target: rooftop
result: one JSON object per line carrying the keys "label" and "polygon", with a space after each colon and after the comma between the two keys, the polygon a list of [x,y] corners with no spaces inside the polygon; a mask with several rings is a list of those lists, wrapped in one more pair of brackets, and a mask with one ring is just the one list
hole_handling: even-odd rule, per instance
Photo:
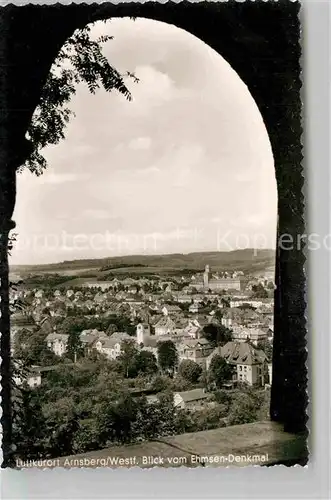
{"label": "rooftop", "polygon": [[185,402],[197,401],[202,399],[206,399],[209,395],[203,390],[205,389],[197,388],[199,389],[188,390],[190,391],[177,392],[174,394],[178,394],[183,400]]}
{"label": "rooftop", "polygon": [[230,363],[236,363],[250,365],[261,363],[267,360],[267,358],[264,352],[255,348],[247,342],[237,342],[231,341],[224,345],[221,349],[221,355]]}

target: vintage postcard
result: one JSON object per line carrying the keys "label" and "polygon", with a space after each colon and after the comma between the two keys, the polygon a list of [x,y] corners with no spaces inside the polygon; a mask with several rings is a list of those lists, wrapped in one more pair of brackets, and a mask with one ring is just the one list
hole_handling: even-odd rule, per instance
{"label": "vintage postcard", "polygon": [[296,2],[233,1],[209,3],[112,3],[5,6],[0,8],[1,88],[1,159],[0,192],[2,436],[3,467],[22,469],[30,468],[233,467],[307,464],[308,458],[307,435],[307,393],[304,250],[309,238],[305,233],[301,134],[300,4]]}

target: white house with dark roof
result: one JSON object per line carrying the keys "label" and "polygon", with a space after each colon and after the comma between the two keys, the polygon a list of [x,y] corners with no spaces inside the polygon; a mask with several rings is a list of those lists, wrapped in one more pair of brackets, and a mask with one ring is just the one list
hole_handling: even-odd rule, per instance
{"label": "white house with dark roof", "polygon": [[162,312],[165,316],[178,314],[182,312],[182,311],[180,307],[176,305],[169,305],[167,304],[163,306],[162,311]]}
{"label": "white house with dark roof", "polygon": [[164,316],[154,325],[155,333],[155,335],[159,336],[172,334],[176,328],[176,325],[174,321],[168,316]]}
{"label": "white house with dark roof", "polygon": [[201,334],[201,328],[198,326],[189,322],[189,324],[184,328],[183,333],[185,336],[193,338],[200,338]]}
{"label": "white house with dark roof", "polygon": [[38,299],[42,299],[44,296],[44,292],[45,294],[44,290],[40,289],[37,289],[34,293],[34,297]]}
{"label": "white house with dark roof", "polygon": [[197,409],[201,409],[205,407],[208,399],[210,395],[203,389],[199,388],[192,390],[174,393],[174,404],[175,408],[182,409],[188,409],[192,410]]}
{"label": "white house with dark roof", "polygon": [[260,342],[268,339],[268,333],[259,328],[249,327],[244,327],[241,325],[232,325],[233,336],[233,340],[238,341],[244,342],[248,340],[252,343],[256,345]]}
{"label": "white house with dark roof", "polygon": [[178,354],[178,358],[179,362],[186,360],[191,360],[198,364],[202,367],[206,367],[206,361],[209,355],[213,352],[213,348],[207,340],[203,338],[197,339],[187,338],[189,339],[184,339],[178,344],[177,348]]}
{"label": "white house with dark roof", "polygon": [[104,336],[99,337],[93,344],[93,348],[94,348],[99,352],[105,355],[109,359],[114,360],[121,354],[123,342],[133,339],[127,333],[123,332],[114,332],[110,337]]}
{"label": "white house with dark roof", "polygon": [[206,362],[206,368],[209,369],[212,360],[215,355],[219,355],[224,358],[227,362],[235,367],[235,371],[233,380],[237,382],[242,382],[252,386],[263,386],[266,384],[268,376],[268,360],[266,354],[262,351],[257,349],[248,342],[230,341],[222,347],[218,347],[211,353]]}
{"label": "white house with dark roof", "polygon": [[198,303],[194,303],[189,306],[189,312],[193,314],[197,314],[199,310],[199,305]]}
{"label": "white house with dark roof", "polygon": [[98,338],[104,337],[108,338],[106,334],[96,329],[89,329],[87,330],[83,330],[80,334],[80,340],[86,354],[90,353],[93,347],[93,345]]}
{"label": "white house with dark roof", "polygon": [[179,303],[186,303],[188,304],[192,302],[192,297],[190,295],[184,294],[179,294],[175,296],[174,295],[174,300],[175,300]]}
{"label": "white house with dark roof", "polygon": [[233,308],[242,306],[246,304],[254,308],[259,308],[263,306],[267,308],[272,311],[273,307],[273,299],[269,298],[255,298],[257,299],[249,298],[250,299],[242,298],[232,298],[230,301],[230,307]]}
{"label": "white house with dark roof", "polygon": [[23,376],[19,375],[14,375],[14,380],[17,385],[21,385],[25,383],[31,388],[35,388],[41,385],[43,377],[49,372],[54,371],[61,369],[61,366],[65,366],[66,367],[75,365],[73,363],[68,363],[63,365],[41,366],[33,365],[28,368],[25,372]]}
{"label": "white house with dark roof", "polygon": [[68,338],[70,337],[66,334],[57,333],[53,332],[54,333],[49,333],[46,338],[47,347],[54,352],[54,354],[58,356],[62,356],[67,350]]}
{"label": "white house with dark roof", "polygon": [[198,314],[198,315],[193,318],[192,317],[191,323],[198,327],[202,328],[210,323],[212,318],[209,317],[205,315]]}

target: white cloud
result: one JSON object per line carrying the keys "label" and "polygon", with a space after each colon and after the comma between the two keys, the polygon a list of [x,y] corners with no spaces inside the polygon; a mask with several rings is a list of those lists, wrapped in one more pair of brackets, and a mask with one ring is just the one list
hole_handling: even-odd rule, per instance
{"label": "white cloud", "polygon": [[134,172],[134,175],[139,177],[144,176],[156,175],[160,173],[161,171],[160,169],[154,166],[149,166],[149,167],[141,169],[138,170]]}
{"label": "white cloud", "polygon": [[191,166],[187,165],[183,165],[183,166],[179,168],[177,172],[173,183],[174,187],[183,187],[187,185],[189,181],[191,174]]}
{"label": "white cloud", "polygon": [[76,173],[56,173],[49,171],[45,171],[38,179],[38,181],[42,184],[61,184],[71,182],[75,182],[78,180],[82,180],[87,179],[91,176],[88,174],[83,174],[78,172]]}
{"label": "white cloud", "polygon": [[[225,232],[230,226],[234,233],[274,231],[276,224],[276,185],[271,148],[265,128],[257,107],[243,82],[220,56],[191,35],[170,25],[149,20],[116,19],[98,26],[99,34],[115,34],[115,39],[105,44],[105,55],[120,72],[133,71],[140,80],[139,84],[127,79],[134,101],[128,102],[117,92],[98,91],[92,96],[84,85],[79,86],[70,106],[75,114],[66,131],[66,139],[56,146],[44,150],[50,167],[39,179],[29,173],[18,176],[18,196],[14,217],[20,233],[58,231],[93,233],[110,229],[138,233],[159,233],[164,245],[161,250],[166,252],[176,247],[176,251],[193,251],[197,248],[189,237],[172,238],[171,227],[201,226],[205,232],[201,242],[205,250],[214,248],[216,227]],[[38,259],[31,252],[21,253],[16,261],[27,262]],[[54,251],[46,260],[62,260],[62,254]],[[108,214],[121,214],[118,219]]]}
{"label": "white cloud", "polygon": [[140,79],[139,83],[134,83],[130,85],[130,80],[127,81],[133,96],[133,102],[127,102],[127,109],[133,110],[133,106],[138,111],[144,110],[145,114],[147,110],[168,102],[176,96],[176,88],[173,81],[168,74],[159,71],[152,66],[143,65],[145,66],[138,66],[135,71],[136,76]]}
{"label": "white cloud", "polygon": [[113,217],[110,212],[111,211],[99,209],[91,209],[93,208],[84,210],[83,215],[83,217],[87,217],[93,219],[104,220],[108,220],[113,218]]}
{"label": "white cloud", "polygon": [[128,146],[130,149],[137,150],[146,150],[150,148],[152,142],[150,137],[137,137],[139,138],[132,139],[129,144]]}

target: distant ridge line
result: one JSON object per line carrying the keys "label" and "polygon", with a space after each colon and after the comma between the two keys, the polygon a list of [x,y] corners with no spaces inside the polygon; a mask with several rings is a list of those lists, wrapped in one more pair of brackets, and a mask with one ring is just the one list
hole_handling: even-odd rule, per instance
{"label": "distant ridge line", "polygon": [[240,265],[267,260],[271,260],[275,258],[275,249],[260,249],[249,248],[229,251],[213,251],[182,253],[160,254],[144,254],[116,256],[111,257],[93,258],[78,259],[44,264],[30,264],[10,265],[10,272],[26,270],[36,271],[48,269],[49,270],[62,270],[72,267],[77,269],[83,267],[99,268],[109,265],[128,267],[142,266],[163,267],[172,267],[176,268],[187,267],[196,269],[201,268],[208,264],[212,267],[217,267],[225,264],[232,265]]}

